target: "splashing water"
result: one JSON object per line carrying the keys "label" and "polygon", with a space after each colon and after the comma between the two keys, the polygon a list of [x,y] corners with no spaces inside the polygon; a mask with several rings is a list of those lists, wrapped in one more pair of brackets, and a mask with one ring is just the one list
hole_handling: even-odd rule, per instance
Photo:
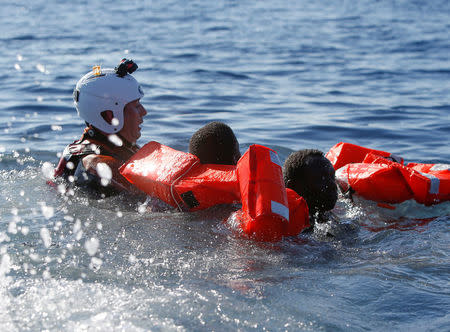
{"label": "splashing water", "polygon": [[107,164],[103,163],[98,163],[96,167],[97,173],[101,179],[101,184],[104,186],[109,186],[107,185],[111,182],[112,176],[112,171],[110,167]]}

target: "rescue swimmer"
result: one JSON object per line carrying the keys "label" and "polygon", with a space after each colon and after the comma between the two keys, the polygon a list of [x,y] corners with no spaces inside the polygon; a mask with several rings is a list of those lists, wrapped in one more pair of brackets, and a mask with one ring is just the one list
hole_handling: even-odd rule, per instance
{"label": "rescue swimmer", "polygon": [[82,77],[77,83],[73,93],[74,103],[78,114],[87,124],[81,137],[66,147],[55,170],[54,177],[61,177],[72,183],[90,188],[93,192],[100,193],[104,196],[122,192],[139,193],[137,189],[126,180],[118,171],[119,167],[140,149],[136,143],[141,134],[141,125],[147,112],[140,100],[144,94],[137,80],[131,74],[139,67],[131,60],[123,59],[115,69],[103,69],[99,66],[94,66],[92,70]]}

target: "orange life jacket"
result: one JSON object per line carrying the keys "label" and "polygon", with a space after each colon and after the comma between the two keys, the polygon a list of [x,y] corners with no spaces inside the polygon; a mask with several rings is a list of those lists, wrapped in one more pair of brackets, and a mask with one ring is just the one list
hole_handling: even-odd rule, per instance
{"label": "orange life jacket", "polygon": [[252,145],[244,154],[239,161],[237,167],[241,197],[243,215],[242,213],[240,226],[245,234],[258,240],[280,240],[283,235],[283,231],[289,221],[289,208],[279,159],[275,151],[260,145]]}
{"label": "orange life jacket", "polygon": [[[336,169],[336,179],[340,187],[345,191],[351,188],[358,194],[367,199],[383,203],[399,203],[411,199],[425,205],[431,205],[450,200],[450,165],[410,163],[405,165],[389,160],[393,155],[387,152],[360,147],[349,143],[338,143],[327,154]],[[404,161],[397,157],[394,159]]]}
{"label": "orange life jacket", "polygon": [[370,153],[386,158],[392,159],[392,160],[403,164],[403,158],[397,156],[388,152],[368,148],[356,145],[350,143],[340,142],[331,148],[327,153],[325,157],[330,160],[333,165],[335,170],[336,170],[350,163],[354,163],[363,162],[365,157]]}
{"label": "orange life jacket", "polygon": [[227,165],[201,164],[198,158],[194,155],[172,149],[157,142],[153,141],[146,144],[121,167],[120,172],[126,179],[138,188],[149,195],[160,199],[173,207],[177,207],[182,211],[193,211],[205,209],[214,205],[238,202],[240,199],[235,166]]}
{"label": "orange life jacket", "polygon": [[293,190],[285,188],[282,173],[281,163],[276,152],[269,148],[259,145],[252,145],[240,159],[237,166],[237,171],[241,197],[242,208],[234,214],[239,229],[249,237],[262,241],[279,241],[284,236],[291,236],[298,235],[301,231],[309,226],[309,213],[306,201]]}
{"label": "orange life jacket", "polygon": [[309,218],[309,210],[307,205],[306,200],[293,190],[289,188],[286,188],[286,192],[288,201],[289,211],[289,222],[284,232],[284,236],[293,236],[297,235],[305,229],[311,226]]}
{"label": "orange life jacket", "polygon": [[138,188],[151,196],[156,197],[175,207],[185,211],[194,211],[204,209],[219,204],[242,202],[242,208],[239,213],[239,226],[243,233],[255,239],[267,241],[275,241],[280,239],[284,236],[298,235],[304,228],[309,227],[309,213],[305,200],[293,191],[285,189],[282,175],[281,164],[275,151],[261,145],[252,145],[241,158],[236,166],[226,165],[201,164],[196,156],[172,149],[157,142],[150,142],[143,147],[126,163],[120,169],[121,174]]}

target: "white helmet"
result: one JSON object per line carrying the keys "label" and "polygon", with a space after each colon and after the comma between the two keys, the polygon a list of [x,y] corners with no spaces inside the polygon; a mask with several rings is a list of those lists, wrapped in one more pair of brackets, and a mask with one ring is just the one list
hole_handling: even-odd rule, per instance
{"label": "white helmet", "polygon": [[[88,123],[100,130],[106,133],[111,134],[119,132],[123,128],[124,122],[124,117],[123,113],[125,105],[132,101],[142,98],[144,94],[139,84],[134,77],[121,70],[122,71],[110,69],[101,70],[99,66],[95,66],[92,71],[83,76],[78,82],[74,91],[74,101],[78,115]],[[107,110],[112,111],[114,119],[110,125],[100,114]],[[126,63],[129,67],[133,66],[129,73],[133,72],[138,67],[130,60],[123,59],[121,64]]]}

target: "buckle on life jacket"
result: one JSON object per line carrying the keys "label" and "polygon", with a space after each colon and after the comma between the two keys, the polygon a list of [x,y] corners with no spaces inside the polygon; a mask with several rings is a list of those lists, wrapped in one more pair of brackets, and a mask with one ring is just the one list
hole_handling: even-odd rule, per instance
{"label": "buckle on life jacket", "polygon": [[184,202],[189,208],[190,209],[194,208],[200,205],[193,192],[194,191],[187,191],[187,192],[180,194],[180,196]]}

